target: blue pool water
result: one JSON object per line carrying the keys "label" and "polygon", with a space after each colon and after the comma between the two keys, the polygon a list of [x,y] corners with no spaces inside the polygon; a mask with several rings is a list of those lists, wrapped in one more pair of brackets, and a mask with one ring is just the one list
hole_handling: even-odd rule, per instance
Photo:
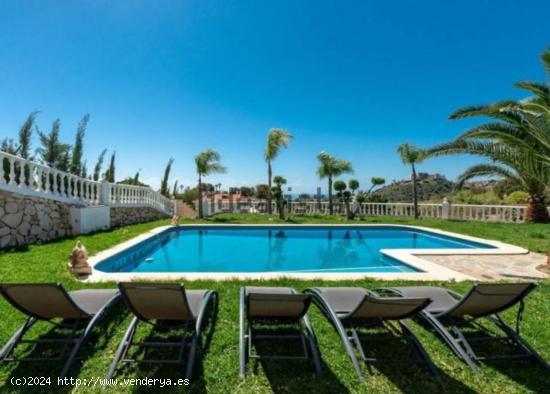
{"label": "blue pool water", "polygon": [[106,272],[374,272],[419,272],[415,268],[381,254],[380,249],[390,249],[493,248],[491,246],[440,235],[425,231],[401,227],[370,226],[366,227],[270,227],[217,227],[183,227],[171,229],[157,236],[147,240],[98,264],[95,268]]}

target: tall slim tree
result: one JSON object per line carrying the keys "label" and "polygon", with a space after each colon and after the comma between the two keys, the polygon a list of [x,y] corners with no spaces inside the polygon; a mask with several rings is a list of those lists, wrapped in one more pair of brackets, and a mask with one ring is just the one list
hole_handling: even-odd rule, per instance
{"label": "tall slim tree", "polygon": [[267,211],[270,215],[272,212],[272,162],[278,155],[282,147],[283,148],[288,148],[290,141],[293,137],[288,131],[278,128],[273,128],[269,130],[264,156],[268,166],[268,183],[267,206]]}
{"label": "tall slim tree", "polygon": [[[0,143],[0,150],[7,153],[14,155],[17,153],[17,147],[13,139],[9,138],[4,138]],[[9,171],[9,165],[8,167],[8,173]]]}
{"label": "tall slim tree", "polygon": [[22,157],[26,159],[31,159],[30,155],[32,136],[32,129],[33,129],[36,116],[40,111],[34,111],[29,114],[27,118],[21,127],[19,131],[18,140],[19,138],[19,146],[17,150],[17,154]]}
{"label": "tall slim tree", "polygon": [[70,172],[71,154],[71,146],[67,144],[61,144],[59,158],[57,162],[57,168],[62,171],[66,172]]}
{"label": "tall slim tree", "polygon": [[104,160],[105,155],[108,149],[104,149],[100,154],[94,167],[93,178],[94,181],[99,181],[100,178],[101,170]]}
{"label": "tall slim tree", "polygon": [[411,165],[411,179],[412,183],[413,205],[413,210],[415,219],[419,219],[418,205],[417,182],[417,175],[415,166],[420,163],[424,160],[425,156],[424,152],[412,144],[407,143],[403,143],[398,146],[397,150],[404,165]]}
{"label": "tall slim tree", "polygon": [[70,169],[71,173],[77,175],[81,173],[82,169],[83,145],[83,141],[85,133],[89,119],[89,114],[86,114],[81,120],[78,125],[75,141],[72,151]]}
{"label": "tall slim tree", "polygon": [[345,160],[338,159],[323,151],[318,154],[317,158],[320,163],[320,165],[317,170],[317,175],[322,179],[327,178],[328,180],[329,215],[333,215],[333,202],[332,204],[333,196],[332,192],[333,186],[333,179],[345,173],[353,173],[353,168],[350,162]]}
{"label": "tall slim tree", "polygon": [[116,151],[112,153],[109,166],[104,175],[104,179],[108,182],[113,183],[115,182],[115,167],[116,155]]}
{"label": "tall slim tree", "polygon": [[79,175],[83,178],[87,178],[88,176],[87,161],[85,160],[82,165],[81,170]]}
{"label": "tall slim tree", "polygon": [[164,196],[168,197],[169,196],[168,183],[172,165],[173,165],[174,159],[170,158],[165,168],[163,177],[161,183],[160,193]]}
{"label": "tall slim tree", "polygon": [[178,193],[178,180],[176,179],[173,185],[172,194],[175,197]]}
{"label": "tall slim tree", "polygon": [[60,120],[56,119],[53,123],[50,132],[47,134],[39,130],[38,133],[41,146],[37,150],[40,160],[45,164],[51,167],[66,171],[68,168],[70,161],[70,145],[62,143],[59,139],[60,127]]}
{"label": "tall slim tree", "polygon": [[202,218],[204,217],[202,202],[202,194],[203,190],[202,177],[215,173],[226,173],[226,168],[220,162],[221,156],[216,150],[208,149],[195,156],[195,161],[196,169],[198,176],[198,205],[199,217]]}

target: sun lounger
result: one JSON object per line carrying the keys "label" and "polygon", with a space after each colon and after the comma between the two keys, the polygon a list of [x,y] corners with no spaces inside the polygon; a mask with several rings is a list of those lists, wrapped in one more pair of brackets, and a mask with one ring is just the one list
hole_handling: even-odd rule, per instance
{"label": "sun lounger", "polygon": [[[68,292],[59,284],[0,284],[0,293],[10,304],[23,313],[28,316],[27,320],[0,351],[0,361],[62,361],[68,353],[68,356],[59,377],[66,377],[69,370],[82,346],[89,336],[93,328],[108,309],[119,297],[119,292],[115,289],[99,289],[79,290]],[[59,344],[60,351],[56,357],[30,357],[18,359],[12,356],[15,349],[21,343],[47,344]],[[25,340],[24,336],[34,324],[39,321],[48,322],[57,328],[70,329],[70,335],[60,338],[41,338],[37,340]]]}
{"label": "sun lounger", "polygon": [[[427,297],[415,298],[403,298],[395,297],[389,298],[379,297],[365,289],[352,287],[320,287],[307,289],[303,292],[313,295],[313,300],[333,325],[340,336],[349,357],[360,380],[364,380],[355,351],[356,348],[361,359],[366,362],[377,361],[367,357],[358,330],[367,327],[383,327],[391,334],[404,338],[411,347],[418,361],[427,366],[430,371],[439,378],[437,371],[431,360],[418,340],[404,320],[418,313],[431,302]],[[391,322],[396,322],[400,329],[399,331]]]}
{"label": "sun lounger", "polygon": [[[524,308],[524,298],[537,286],[532,283],[518,283],[514,284],[476,284],[463,296],[448,289],[437,287],[398,287],[379,290],[406,297],[428,297],[434,301],[418,315],[431,325],[460,359],[477,372],[479,368],[476,362],[484,360],[499,359],[530,358],[535,360],[545,368],[550,370],[550,366],[519,334],[519,326]],[[482,342],[488,340],[503,340],[517,347],[519,351],[513,354],[497,354],[481,356],[473,350],[471,342]],[[501,319],[499,313],[509,309],[519,303],[516,328],[514,330]],[[481,318],[490,321],[503,332],[505,336],[491,335],[487,329],[478,323]],[[485,334],[481,337],[467,339],[463,331],[466,326],[474,327]]]}
{"label": "sun lounger", "polygon": [[[178,284],[135,283],[119,283],[119,288],[123,298],[134,316],[118,348],[108,374],[107,380],[113,377],[120,362],[132,362],[166,364],[182,364],[185,351],[188,347],[188,352],[185,377],[191,380],[197,349],[200,345],[200,337],[207,307],[213,302],[217,301],[217,293],[210,290],[185,290],[183,286]],[[139,322],[145,322],[157,329],[176,330],[184,330],[180,340],[176,342],[160,341],[144,341],[134,343],[134,338]],[[129,349],[134,346],[145,348],[150,347],[178,348],[178,357],[174,359],[132,359],[127,357]]]}
{"label": "sun lounger", "polygon": [[[320,375],[320,362],[316,339],[306,313],[311,303],[311,296],[298,293],[293,289],[281,287],[247,287],[241,288],[240,299],[240,376],[245,377],[247,358],[262,359],[295,359],[312,360],[317,374]],[[300,339],[302,347],[302,354],[295,356],[273,355],[264,355],[253,353],[254,339],[262,339],[267,340],[276,338],[283,339]],[[274,333],[257,333],[256,327],[265,325],[282,329],[298,329],[298,333],[282,334],[278,335],[276,329]]]}

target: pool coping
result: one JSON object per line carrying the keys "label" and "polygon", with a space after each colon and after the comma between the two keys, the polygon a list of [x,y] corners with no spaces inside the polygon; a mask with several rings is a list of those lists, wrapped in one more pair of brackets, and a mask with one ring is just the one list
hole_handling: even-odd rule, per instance
{"label": "pool coping", "polygon": [[[234,280],[250,280],[286,278],[309,280],[317,279],[322,280],[355,280],[367,277],[388,280],[473,280],[473,277],[432,262],[422,259],[417,255],[506,255],[529,254],[528,250],[517,246],[493,240],[489,240],[427,227],[393,224],[251,224],[188,224],[177,226],[161,226],[91,256],[88,261],[92,268],[92,274],[82,281],[87,282],[125,281],[140,280]],[[96,265],[108,258],[146,240],[175,227],[184,227],[188,228],[199,227],[210,227],[214,228],[227,227],[297,227],[382,227],[389,227],[410,228],[438,235],[442,235],[462,240],[484,244],[495,247],[491,249],[474,248],[470,249],[380,249],[381,253],[413,267],[424,272],[394,272],[390,273],[374,272],[351,273],[315,272],[209,272],[203,273],[199,272],[143,273],[135,273],[129,272],[113,273],[105,272],[95,269]]]}

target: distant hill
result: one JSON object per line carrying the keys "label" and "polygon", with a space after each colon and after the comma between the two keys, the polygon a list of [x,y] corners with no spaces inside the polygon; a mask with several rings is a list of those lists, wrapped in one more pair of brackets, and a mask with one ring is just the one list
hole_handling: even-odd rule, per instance
{"label": "distant hill", "polygon": [[[419,201],[441,201],[444,197],[448,197],[452,194],[455,183],[446,179],[443,175],[437,174],[433,174],[419,173],[417,178],[418,196]],[[412,181],[408,180],[400,180],[392,183],[379,189],[372,193],[373,198],[380,201],[395,202],[412,202]]]}

